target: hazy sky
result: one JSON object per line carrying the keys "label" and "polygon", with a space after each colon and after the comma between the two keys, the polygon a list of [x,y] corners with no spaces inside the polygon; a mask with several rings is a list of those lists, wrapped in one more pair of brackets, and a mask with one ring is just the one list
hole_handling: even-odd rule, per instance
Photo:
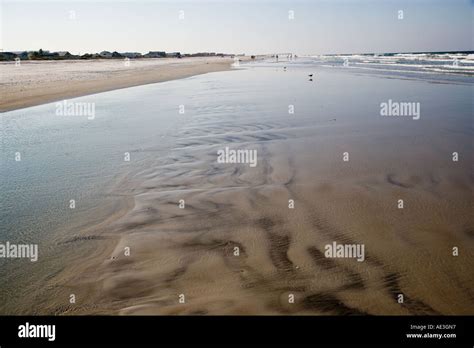
{"label": "hazy sky", "polygon": [[[67,50],[73,53],[97,52],[107,50],[147,52],[151,50],[190,52],[209,51],[218,52],[256,54],[278,52],[292,52],[300,54],[423,51],[474,50],[473,34],[474,0],[299,0],[253,1],[243,0],[199,1],[162,1],[158,0],[132,1],[90,1],[29,1],[1,0],[1,47],[4,51],[35,50],[41,48],[54,51]],[[403,10],[403,19],[398,18],[399,10]],[[290,19],[290,11],[294,11],[294,19]]]}

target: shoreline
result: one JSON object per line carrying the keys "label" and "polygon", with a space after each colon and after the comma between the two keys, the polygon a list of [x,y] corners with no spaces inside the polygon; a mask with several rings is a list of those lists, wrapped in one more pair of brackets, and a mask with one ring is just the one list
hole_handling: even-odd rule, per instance
{"label": "shoreline", "polygon": [[229,58],[198,58],[164,59],[150,59],[130,60],[130,66],[125,66],[123,60],[65,61],[28,61],[17,67],[11,62],[0,64],[0,72],[3,82],[0,86],[0,113],[21,109],[67,99],[125,88],[185,78],[207,73],[230,70],[233,60]]}

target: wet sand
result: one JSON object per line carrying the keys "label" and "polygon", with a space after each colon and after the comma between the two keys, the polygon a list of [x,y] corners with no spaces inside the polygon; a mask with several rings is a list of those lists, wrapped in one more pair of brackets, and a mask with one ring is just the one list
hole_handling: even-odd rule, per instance
{"label": "wet sand", "polygon": [[[70,306],[63,314],[107,313],[112,314],[332,314],[472,314],[472,250],[466,248],[473,239],[471,209],[472,179],[445,171],[427,171],[418,165],[409,176],[387,167],[377,173],[371,165],[350,168],[336,161],[326,169],[320,169],[321,160],[328,164],[333,153],[322,155],[317,162],[297,144],[269,144],[257,147],[266,157],[256,169],[208,166],[215,159],[206,146],[206,151],[189,148],[166,164],[135,174],[133,189],[124,186],[121,193],[134,191],[134,207],[94,234],[106,235],[110,242],[100,242],[102,248],[94,257],[78,258],[71,269],[53,282],[71,289],[83,299],[80,306]],[[352,259],[329,259],[324,256],[324,245],[333,243],[365,243],[366,261],[359,263]],[[412,207],[399,212],[395,201],[400,196]],[[461,246],[461,255],[455,258],[450,254],[453,245]],[[262,132],[267,138],[276,137],[275,129]],[[404,305],[397,304],[397,294],[404,294]],[[295,199],[295,209],[288,209],[288,199]],[[288,294],[295,294],[295,304],[288,303]],[[58,305],[51,304],[47,311],[58,312]],[[181,198],[187,203],[183,210],[177,206]],[[180,293],[185,295],[186,304],[178,303]],[[130,247],[130,256],[123,255],[126,247]],[[234,256],[234,247],[239,247],[240,255]],[[192,139],[184,139],[184,145],[193,143]],[[442,194],[445,199],[441,201],[436,197]]]}
{"label": "wet sand", "polygon": [[[394,120],[391,124],[369,129],[358,123],[347,124],[327,112],[296,121],[283,114],[257,117],[222,118],[209,106],[185,123],[174,136],[173,149],[167,157],[154,159],[127,174],[110,192],[120,203],[103,223],[82,229],[79,238],[64,237],[63,241],[72,248],[62,271],[50,276],[37,297],[44,301],[31,303],[37,313],[78,314],[170,315],[175,314],[280,314],[337,315],[474,314],[472,271],[474,267],[472,197],[474,184],[468,151],[460,162],[451,161],[450,154],[457,144],[469,144],[469,131],[462,133],[427,122],[423,129],[414,121]],[[224,146],[258,150],[258,164],[254,169],[245,164],[220,164],[216,162],[216,151]],[[365,261],[325,258],[324,246],[332,243],[365,244]],[[244,113],[238,106],[222,104],[218,107],[229,115]],[[68,304],[67,299],[72,292],[78,299],[76,304]],[[342,161],[343,151],[350,151],[350,162]],[[399,210],[396,203],[402,197],[406,207]],[[453,245],[460,248],[459,256],[452,256]],[[87,254],[78,251],[85,246],[92,248]],[[294,210],[288,207],[289,198],[295,201]],[[404,295],[404,303],[397,303],[399,293]],[[290,294],[295,296],[294,304],[287,301]],[[178,207],[181,199],[185,200],[185,209]],[[181,293],[185,295],[185,303],[179,303]],[[234,255],[235,247],[239,248],[240,256]]]}
{"label": "wet sand", "polygon": [[2,84],[0,84],[0,112],[4,112],[60,100],[129,87],[172,80],[217,71],[229,70],[233,60],[229,58],[185,58],[181,59],[131,59],[126,66],[123,59],[106,60],[34,61],[27,61],[21,62],[20,66],[15,66],[15,62],[0,62],[0,74],[2,78]]}

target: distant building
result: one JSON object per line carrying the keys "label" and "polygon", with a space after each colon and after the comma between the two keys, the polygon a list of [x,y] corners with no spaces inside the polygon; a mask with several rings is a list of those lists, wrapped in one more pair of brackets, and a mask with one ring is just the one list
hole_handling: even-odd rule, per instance
{"label": "distant building", "polygon": [[12,52],[0,52],[0,61],[5,61],[16,60],[14,59],[18,57],[18,55]]}
{"label": "distant building", "polygon": [[103,58],[112,58],[112,53],[108,51],[103,51],[99,53],[99,56]]}
{"label": "distant building", "polygon": [[58,54],[58,58],[61,59],[76,59],[80,58],[80,56],[71,54],[70,52],[66,51],[61,51],[59,52],[55,52]]}
{"label": "distant building", "polygon": [[151,51],[144,55],[144,57],[149,58],[163,58],[167,56],[166,52],[162,51]]}
{"label": "distant building", "polygon": [[207,52],[197,52],[199,53],[185,54],[183,55],[186,57],[203,57],[216,56],[216,53],[212,52],[211,53]]}
{"label": "distant building", "polygon": [[40,49],[41,50],[35,51],[21,52],[21,55],[19,56],[21,60],[22,58],[21,57],[28,57],[25,59],[36,60],[45,60],[58,59],[59,56],[58,53]]}
{"label": "distant building", "polygon": [[28,58],[28,53],[30,52],[24,51],[12,51],[14,52],[10,52],[16,54],[16,56],[22,60],[27,60]]}
{"label": "distant building", "polygon": [[14,51],[12,52],[3,52],[6,53],[12,53],[16,54],[16,57],[21,59],[22,60],[27,60],[28,58],[28,53],[30,52],[24,51]]}
{"label": "distant building", "polygon": [[124,52],[126,53],[122,53],[120,54],[124,57],[131,58],[141,58],[142,56],[142,54],[138,52]]}
{"label": "distant building", "polygon": [[181,58],[181,56],[180,52],[170,52],[172,53],[168,53],[167,52],[166,57],[171,58]]}
{"label": "distant building", "polygon": [[40,57],[43,58],[49,59],[56,58],[58,57],[58,53],[54,52],[51,52],[47,50],[43,50],[45,51],[40,52]]}

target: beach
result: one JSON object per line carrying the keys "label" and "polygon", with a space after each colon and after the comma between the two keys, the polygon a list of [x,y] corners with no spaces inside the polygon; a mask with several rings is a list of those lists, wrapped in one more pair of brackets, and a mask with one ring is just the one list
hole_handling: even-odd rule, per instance
{"label": "beach", "polygon": [[120,59],[107,60],[103,59],[58,61],[23,61],[18,66],[13,62],[0,62],[0,73],[2,80],[0,87],[0,112],[3,112],[70,98],[128,87],[160,82],[216,71],[229,70],[233,59],[227,58],[189,58],[179,59],[175,58],[149,59],[131,59],[127,61]]}
{"label": "beach", "polygon": [[[221,71],[160,83],[83,96],[73,101],[96,104],[96,118],[56,116],[54,103],[8,112],[2,115],[4,208],[2,214],[8,241],[39,243],[39,261],[17,260],[0,290],[9,299],[0,305],[0,311],[7,314],[220,315],[464,315],[474,313],[472,270],[474,266],[472,201],[474,185],[472,174],[472,84],[463,80],[447,81],[434,75],[415,78],[325,67],[310,61],[278,63],[268,62],[245,65],[235,71]],[[422,105],[416,117],[381,117],[380,103],[414,99]],[[364,246],[364,257],[327,257],[326,248],[338,244]],[[219,151],[255,151],[256,161],[238,163],[218,160]],[[22,151],[24,160],[18,164],[13,158],[14,151]],[[75,211],[68,208],[71,197],[78,201]],[[227,70],[225,60],[212,69]],[[129,162],[122,160],[125,152],[132,154]],[[459,161],[452,161],[453,152],[459,153]]]}

